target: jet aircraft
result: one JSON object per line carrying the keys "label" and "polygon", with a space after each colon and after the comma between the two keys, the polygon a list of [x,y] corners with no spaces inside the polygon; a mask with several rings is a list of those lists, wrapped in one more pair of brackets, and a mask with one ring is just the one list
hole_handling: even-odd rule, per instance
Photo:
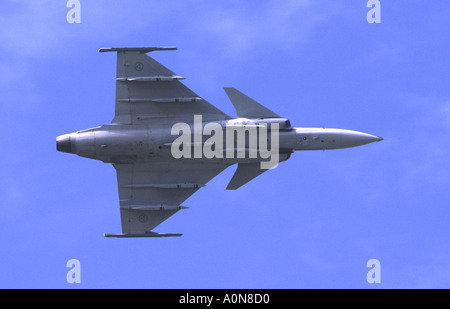
{"label": "jet aircraft", "polygon": [[177,50],[175,47],[126,47],[122,48],[101,48],[98,52],[117,52],[115,114],[112,123],[56,137],[57,150],[113,164],[116,169],[119,195],[122,233],[104,235],[108,237],[154,237],[181,236],[181,233],[158,233],[152,230],[181,209],[186,209],[181,204],[214,177],[231,165],[237,164],[237,168],[226,189],[235,190],[279,163],[288,160],[294,151],[339,149],[358,146],[382,140],[380,137],[356,131],[340,129],[292,127],[289,120],[277,114],[234,88],[224,88],[236,111],[236,117],[229,116],[189,89],[181,82],[182,78],[146,54],[155,51]]}

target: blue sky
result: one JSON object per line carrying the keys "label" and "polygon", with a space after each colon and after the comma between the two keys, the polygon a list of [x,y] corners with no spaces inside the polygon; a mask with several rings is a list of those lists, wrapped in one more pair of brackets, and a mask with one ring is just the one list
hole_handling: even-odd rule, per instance
{"label": "blue sky", "polygon": [[[450,288],[450,282],[450,161],[450,48],[449,5],[447,1],[381,1],[381,24],[368,24],[366,1],[204,1],[81,1],[81,24],[68,24],[66,1],[5,1],[0,4],[0,33],[2,116],[0,141],[3,146],[0,185],[0,288],[426,288]],[[186,79],[184,83],[198,94],[230,115],[236,114],[222,87],[235,87],[300,127],[324,127],[356,130],[384,137],[385,141],[356,148],[330,151],[296,152],[290,159],[236,191],[224,190],[236,168],[230,167],[184,203],[190,209],[179,212],[156,229],[162,232],[183,232],[180,238],[144,239],[105,239],[102,234],[120,232],[120,217],[115,170],[110,165],[55,151],[55,137],[59,135],[108,123],[113,119],[115,88],[115,54],[98,54],[99,47],[177,46],[179,51],[155,52],[150,55]],[[81,284],[68,284],[66,262],[77,258],[81,265]],[[381,284],[369,284],[366,279],[369,259],[379,259],[381,267]]]}

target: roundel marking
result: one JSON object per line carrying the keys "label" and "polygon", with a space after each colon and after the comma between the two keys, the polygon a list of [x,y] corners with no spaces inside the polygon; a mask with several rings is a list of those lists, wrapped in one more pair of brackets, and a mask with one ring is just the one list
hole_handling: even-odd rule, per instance
{"label": "roundel marking", "polygon": [[135,70],[139,71],[143,70],[144,66],[143,63],[139,62],[136,62],[134,66]]}
{"label": "roundel marking", "polygon": [[149,217],[145,214],[140,214],[139,217],[139,221],[143,223],[146,222],[147,222],[148,218]]}

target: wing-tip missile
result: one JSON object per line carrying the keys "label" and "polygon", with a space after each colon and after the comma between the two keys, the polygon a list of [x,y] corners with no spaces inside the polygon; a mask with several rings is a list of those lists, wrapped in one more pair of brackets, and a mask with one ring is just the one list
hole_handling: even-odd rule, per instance
{"label": "wing-tip missile", "polygon": [[101,48],[100,47],[99,52],[115,52],[113,51],[121,52],[125,52],[129,51],[134,52],[147,53],[152,51],[171,50],[177,50],[177,48],[175,47],[115,47],[113,48]]}
{"label": "wing-tip missile", "polygon": [[183,235],[180,233],[164,233],[148,232],[144,232],[146,233],[132,234],[122,234],[124,233],[115,234],[105,233],[104,236],[110,238],[114,237],[117,238],[125,238],[144,237],[178,237]]}

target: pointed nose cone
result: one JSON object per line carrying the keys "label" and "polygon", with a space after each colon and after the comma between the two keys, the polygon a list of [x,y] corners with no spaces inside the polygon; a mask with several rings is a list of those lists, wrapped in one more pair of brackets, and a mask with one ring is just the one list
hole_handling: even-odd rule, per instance
{"label": "pointed nose cone", "polygon": [[65,135],[58,136],[56,140],[56,145],[57,151],[72,153],[72,147],[71,138],[71,134],[63,134]]}
{"label": "pointed nose cone", "polygon": [[333,142],[331,147],[328,149],[337,149],[355,147],[383,140],[381,137],[361,132],[351,130],[337,129],[324,129],[325,135],[326,135],[324,139],[332,139]]}
{"label": "pointed nose cone", "polygon": [[345,135],[346,142],[348,143],[348,147],[354,147],[363,145],[368,144],[374,142],[378,142],[383,140],[383,138],[369,134],[364,133],[355,131],[347,131]]}

